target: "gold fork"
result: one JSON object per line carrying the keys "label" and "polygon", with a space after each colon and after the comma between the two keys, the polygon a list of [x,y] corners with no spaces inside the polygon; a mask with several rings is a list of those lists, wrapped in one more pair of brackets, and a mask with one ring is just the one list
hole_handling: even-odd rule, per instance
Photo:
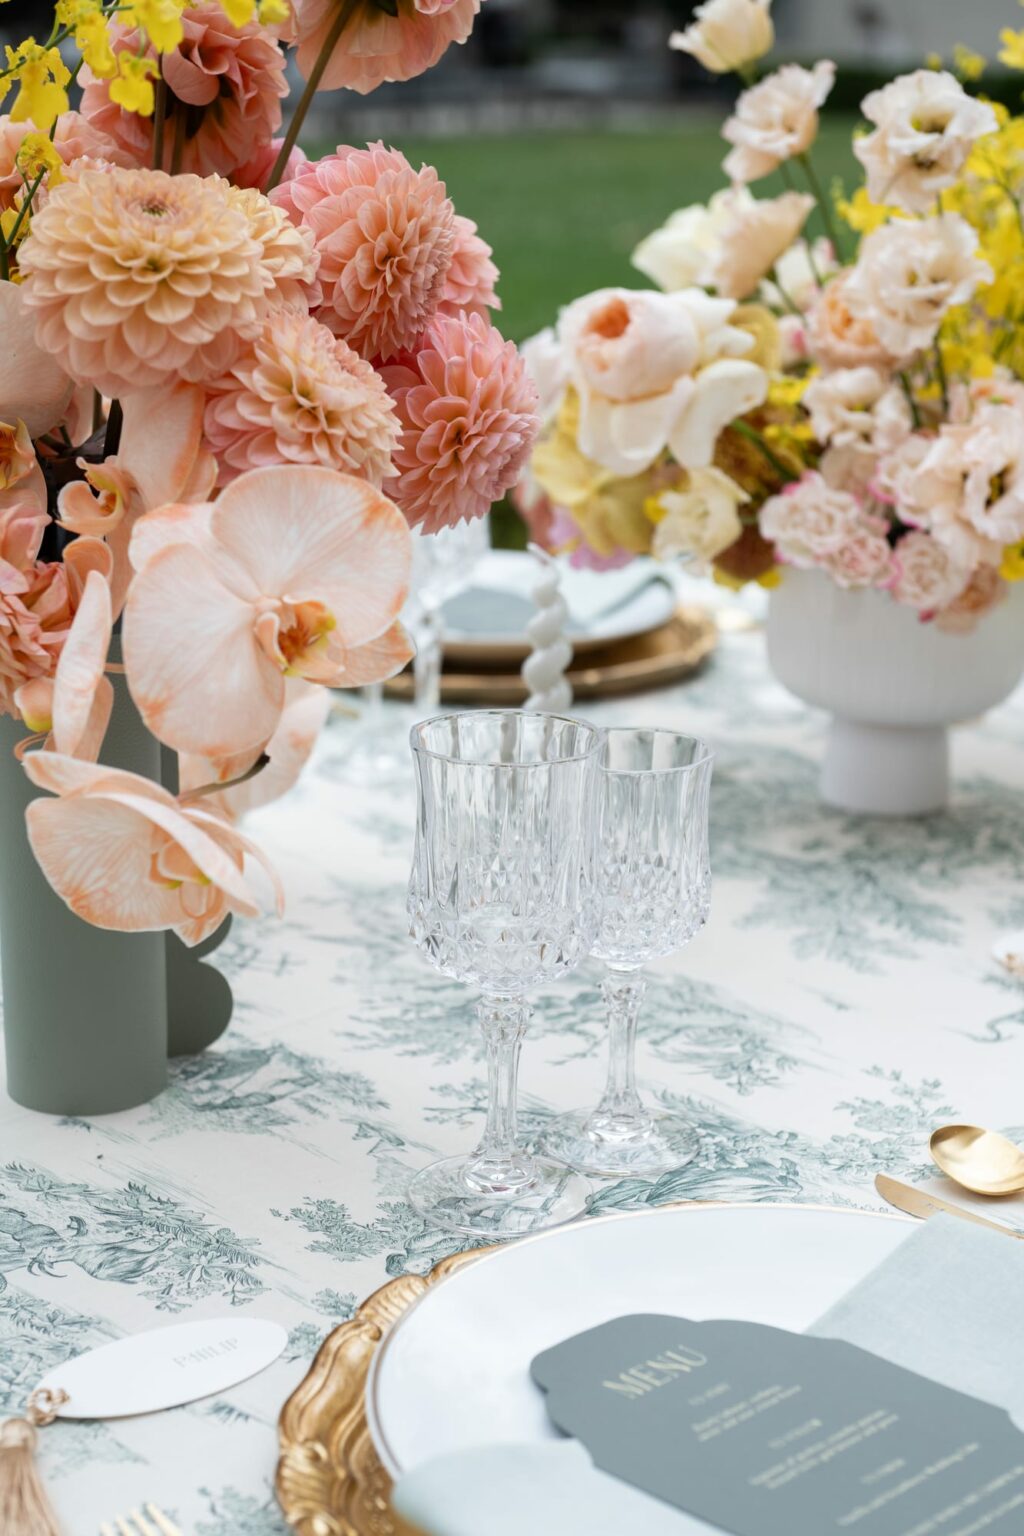
{"label": "gold fork", "polygon": [[146,1503],[144,1511],[135,1508],[127,1516],[115,1517],[114,1524],[105,1523],[100,1526],[100,1536],[182,1536],[182,1532],[159,1508],[151,1503]]}

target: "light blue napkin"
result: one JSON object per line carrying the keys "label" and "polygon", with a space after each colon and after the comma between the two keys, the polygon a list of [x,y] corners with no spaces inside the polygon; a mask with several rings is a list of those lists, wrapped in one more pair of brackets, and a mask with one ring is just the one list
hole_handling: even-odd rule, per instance
{"label": "light blue napkin", "polygon": [[439,1456],[399,1478],[392,1493],[392,1506],[404,1519],[429,1536],[573,1536],[706,1536],[718,1530],[596,1469],[583,1445],[569,1439],[529,1445],[486,1445]]}
{"label": "light blue napkin", "polygon": [[928,1378],[1006,1409],[1018,1427],[1024,1429],[1024,1242],[950,1216],[936,1215],[919,1227],[883,1262],[808,1329],[809,1334],[846,1340]]}
{"label": "light blue napkin", "polygon": [[[941,1214],[908,1231],[907,1239],[880,1265],[806,1331],[813,1335],[846,1340],[926,1377],[1005,1408],[1020,1428],[1024,1428],[1024,1242]],[[616,1536],[636,1532],[648,1536],[706,1536],[719,1529],[685,1514],[596,1469],[580,1442],[568,1440],[530,1445],[488,1445],[441,1456],[402,1476],[393,1492],[397,1511],[428,1536],[576,1536]]]}

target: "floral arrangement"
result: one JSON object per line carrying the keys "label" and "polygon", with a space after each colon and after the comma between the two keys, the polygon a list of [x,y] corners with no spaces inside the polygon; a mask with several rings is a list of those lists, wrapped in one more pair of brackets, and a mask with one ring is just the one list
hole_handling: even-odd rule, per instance
{"label": "floral arrangement", "polygon": [[[681,208],[635,249],[632,262],[658,289],[608,289],[579,298],[524,349],[540,391],[544,427],[518,498],[536,539],[590,566],[618,565],[640,554],[687,556],[728,584],[777,583],[786,566],[820,569],[844,588],[879,588],[945,629],[966,630],[1024,574],[1024,357],[1020,271],[1024,253],[1024,119],[969,92],[985,61],[958,49],[959,78],[936,61],[869,94],[861,105],[868,127],[853,139],[865,182],[849,197],[825,194],[812,160],[820,113],[834,82],[834,64],[786,65],[758,80],[755,65],[774,43],[769,0],[707,0],[671,43],[717,73],[737,71],[745,84],[723,129],[727,186],[704,205]],[[1024,35],[1006,31],[1000,59],[1024,68]],[[755,196],[750,187],[777,171],[785,187],[777,197]],[[802,231],[816,204],[827,235],[812,240]]]}
{"label": "floral arrangement", "polygon": [[[0,388],[0,713],[24,724],[16,751],[40,795],[28,806],[28,837],[48,881],[76,913],[102,928],[173,931],[195,945],[232,912],[257,912],[248,863],[261,855],[236,824],[241,811],[279,795],[295,778],[326,715],[327,690],[390,677],[412,654],[398,617],[409,583],[412,526],[429,532],[481,514],[518,478],[535,434],[535,392],[516,350],[491,324],[497,269],[473,222],[457,215],[437,172],[381,145],[342,148],[311,164],[296,143],[314,92],[344,86],[360,92],[420,73],[471,32],[477,0],[61,0],[48,38],[8,49],[0,89],[11,110],[0,118],[0,318],[9,357]],[[126,688],[148,730],[177,756],[176,783],[164,786],[101,760],[116,690]],[[281,134],[287,47],[307,82],[287,130]]]}

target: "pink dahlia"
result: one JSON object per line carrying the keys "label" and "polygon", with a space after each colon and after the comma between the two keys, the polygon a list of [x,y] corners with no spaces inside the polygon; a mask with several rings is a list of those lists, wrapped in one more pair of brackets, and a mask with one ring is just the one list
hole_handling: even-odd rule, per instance
{"label": "pink dahlia", "polygon": [[[389,6],[382,0],[360,0],[332,52],[318,88],[327,90],[345,87],[366,95],[385,81],[404,81],[420,74],[435,65],[451,43],[463,43],[469,35],[482,0],[393,0]],[[336,21],[342,0],[293,0],[288,39],[298,44],[297,63],[304,77],[308,78]]]}
{"label": "pink dahlia", "polygon": [[345,343],[308,315],[284,311],[270,315],[242,358],[212,386],[205,417],[205,436],[219,463],[221,486],[245,470],[281,463],[317,464],[359,476],[377,488],[391,471],[391,456],[400,436],[394,406],[378,373]]}
{"label": "pink dahlia", "polygon": [[477,313],[486,318],[488,309],[501,309],[501,301],[494,288],[500,274],[492,258],[492,248],[478,235],[476,223],[457,214],[454,221],[456,238],[452,262],[443,294],[441,307],[448,313],[454,314],[461,310]]}
{"label": "pink dahlia", "polygon": [[271,201],[287,210],[294,222],[312,230],[320,259],[319,278],[324,298],[317,317],[367,359],[388,359],[413,346],[441,304],[457,244],[454,209],[436,172],[429,166],[415,172],[403,154],[378,142],[364,150],[343,146],[272,192]]}
{"label": "pink dahlia", "polygon": [[[167,114],[164,132],[163,167],[170,169],[179,145],[175,169],[205,175],[214,172],[226,175],[250,161],[259,147],[269,142],[282,123],[281,99],[288,94],[283,51],[271,33],[255,21],[236,27],[227,18],[216,0],[183,11],[184,38],[178,49],[162,56],[162,72],[168,88]],[[110,136],[138,167],[151,164],[153,120],[122,109],[110,97],[110,81],[94,77],[84,68],[81,110],[94,126]],[[127,49],[138,52],[139,38],[136,29],[113,28],[115,54]]]}
{"label": "pink dahlia", "polygon": [[89,171],[55,189],[33,219],[30,234],[19,250],[19,263],[28,280],[20,287],[26,305],[36,313],[36,341],[74,378],[113,396],[181,379],[197,383],[223,372],[243,348],[242,330],[264,314],[277,277],[266,265],[266,250],[244,209],[231,199],[256,194],[236,194],[224,181],[155,171],[113,169],[106,172]]}
{"label": "pink dahlia", "polygon": [[429,533],[484,514],[501,495],[518,481],[538,429],[537,394],[515,346],[479,315],[438,316],[429,327],[417,352],[382,370],[404,430],[393,462],[400,478],[387,489],[412,524]]}

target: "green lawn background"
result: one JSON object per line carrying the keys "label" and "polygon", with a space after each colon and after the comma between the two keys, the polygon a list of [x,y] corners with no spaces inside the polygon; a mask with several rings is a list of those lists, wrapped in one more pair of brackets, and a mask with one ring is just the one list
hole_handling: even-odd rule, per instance
{"label": "green lawn background", "polygon": [[[720,165],[726,150],[713,117],[704,121],[632,132],[569,132],[455,139],[397,138],[396,143],[416,166],[424,160],[437,168],[459,212],[475,220],[494,251],[501,273],[502,311],[496,321],[505,334],[518,342],[553,320],[559,307],[580,294],[605,285],[647,286],[647,281],[629,265],[629,255],[639,240],[678,207],[705,200],[724,183]],[[854,119],[834,118],[825,120],[813,158],[824,185],[840,174],[852,189],[858,169],[850,148]],[[783,188],[776,176],[755,185],[757,195],[773,195]]]}

